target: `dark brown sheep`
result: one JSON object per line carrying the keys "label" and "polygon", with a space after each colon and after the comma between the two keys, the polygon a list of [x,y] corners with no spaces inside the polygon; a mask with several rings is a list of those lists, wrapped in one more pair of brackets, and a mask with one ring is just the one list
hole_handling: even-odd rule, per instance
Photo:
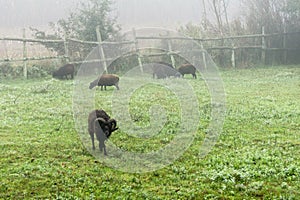
{"label": "dark brown sheep", "polygon": [[65,77],[67,79],[68,79],[68,75],[71,75],[71,79],[75,78],[74,77],[75,68],[73,64],[67,64],[61,67],[57,70],[53,72],[52,77],[53,75],[53,78],[63,79]]}
{"label": "dark brown sheep", "polygon": [[112,132],[113,132],[119,128],[116,127],[117,123],[115,119],[111,119],[109,115],[103,110],[93,110],[93,111],[89,113],[88,120],[88,131],[90,135],[92,142],[92,147],[94,151],[95,149],[94,138],[94,134],[96,134],[96,137],[99,142],[99,148],[101,152],[103,151],[105,156],[106,155],[107,155],[105,143],[105,139],[106,140],[111,136]]}
{"label": "dark brown sheep", "polygon": [[117,89],[118,91],[119,89],[119,85],[118,87],[119,80],[119,76],[118,76],[114,74],[104,74],[102,75],[97,79],[90,83],[89,89],[91,89],[95,87],[96,86],[101,86],[101,90],[103,90],[103,85],[104,87],[105,91],[106,90],[106,86],[112,86],[114,85]]}
{"label": "dark brown sheep", "polygon": [[185,74],[192,74],[195,79],[197,78],[196,73],[196,68],[191,64],[185,64],[181,65],[178,69],[178,72],[183,75],[182,76],[183,78]]}
{"label": "dark brown sheep", "polygon": [[174,68],[173,67],[171,64],[162,62],[157,62],[159,63],[152,63],[153,74],[153,78],[162,79],[173,76],[176,77],[180,77],[180,75],[178,71]]}

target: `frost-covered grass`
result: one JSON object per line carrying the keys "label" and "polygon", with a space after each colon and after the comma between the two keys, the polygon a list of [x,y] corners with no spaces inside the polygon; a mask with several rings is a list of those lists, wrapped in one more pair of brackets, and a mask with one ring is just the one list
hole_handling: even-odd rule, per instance
{"label": "frost-covered grass", "polygon": [[[209,154],[203,158],[199,158],[199,149],[206,135],[210,111],[209,96],[203,80],[186,78],[192,86],[199,102],[200,121],[193,143],[183,155],[172,164],[154,172],[140,173],[125,173],[105,166],[102,162],[90,155],[85,146],[89,149],[91,144],[82,142],[75,128],[72,105],[74,84],[71,80],[63,81],[48,79],[16,80],[0,80],[0,184],[0,199],[29,199],[33,198],[52,199],[192,199],[300,199],[300,66],[283,66],[281,67],[267,67],[238,70],[225,70],[221,71],[226,93],[226,103],[227,113],[222,133]],[[156,150],[172,141],[174,134],[178,129],[179,103],[174,94],[154,85],[135,91],[129,103],[130,112],[133,122],[141,126],[148,126],[151,122],[149,108],[158,102],[165,109],[167,121],[159,134],[151,140],[129,136],[122,129],[113,133],[110,140],[123,149],[130,151],[145,152]],[[111,114],[111,108],[106,102],[110,102],[113,88],[109,87],[108,91],[96,91],[96,106],[104,108]]]}

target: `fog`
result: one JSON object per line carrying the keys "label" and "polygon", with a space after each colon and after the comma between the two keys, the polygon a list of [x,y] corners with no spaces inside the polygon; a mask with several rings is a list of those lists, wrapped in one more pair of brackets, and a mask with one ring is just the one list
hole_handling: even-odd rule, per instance
{"label": "fog", "polygon": [[139,27],[148,26],[152,26],[173,27],[177,27],[180,25],[185,24],[189,22],[199,23],[201,19],[201,5],[199,0],[150,0],[121,0],[116,4],[116,8],[119,18],[119,23],[123,24],[124,28],[131,28],[135,26]]}
{"label": "fog", "polygon": [[[202,0],[114,0],[112,16],[117,16],[118,22],[125,31],[134,27],[149,27],[149,26],[173,28],[177,28],[188,23],[200,23],[202,16]],[[61,18],[65,18],[78,4],[81,0],[0,0],[0,10],[1,14],[0,23],[0,35],[7,34],[13,34],[17,30],[30,27],[47,28],[50,21],[51,22],[56,22]],[[229,0],[229,9],[232,17],[237,11],[237,1],[233,0]],[[212,12],[209,17],[213,18]]]}
{"label": "fog", "polygon": [[0,9],[1,15],[0,22],[1,30],[7,29],[18,28],[26,28],[30,26],[43,27],[48,26],[49,22],[56,22],[57,20],[66,16],[70,10],[70,9],[75,7],[77,0],[0,0]]}

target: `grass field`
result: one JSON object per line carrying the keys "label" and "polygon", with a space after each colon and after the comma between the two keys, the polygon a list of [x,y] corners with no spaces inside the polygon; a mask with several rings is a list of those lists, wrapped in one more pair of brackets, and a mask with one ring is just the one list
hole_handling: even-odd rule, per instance
{"label": "grass field", "polygon": [[[187,78],[194,90],[199,102],[200,120],[192,145],[173,163],[161,169],[145,173],[126,173],[108,167],[89,153],[89,140],[86,148],[75,128],[72,105],[74,84],[73,80],[63,81],[50,79],[10,80],[0,80],[0,151],[0,199],[300,199],[300,66],[282,66],[280,67],[266,67],[236,70],[224,70],[220,72],[223,80],[226,93],[226,107],[227,111],[222,133],[217,142],[208,155],[203,158],[199,158],[199,149],[205,137],[210,117],[210,109],[209,96],[203,80]],[[148,126],[151,121],[147,113],[152,103],[159,102],[167,112],[166,116],[168,120],[160,133],[153,139],[143,144],[143,140],[128,136],[124,130],[115,131],[109,140],[127,151],[145,152],[158,149],[172,141],[174,134],[178,129],[178,102],[175,97],[157,86],[143,90],[135,92],[129,104],[132,120],[142,126]],[[96,106],[105,108],[111,114],[111,109],[107,104],[113,91],[111,86],[108,91],[96,90]]]}

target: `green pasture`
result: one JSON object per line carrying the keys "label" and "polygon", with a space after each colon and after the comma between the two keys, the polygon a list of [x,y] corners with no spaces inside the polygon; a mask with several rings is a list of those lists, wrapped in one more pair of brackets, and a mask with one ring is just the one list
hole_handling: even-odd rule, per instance
{"label": "green pasture", "polygon": [[[189,83],[198,101],[199,119],[192,143],[175,162],[160,169],[144,173],[127,173],[107,166],[102,161],[103,157],[98,151],[95,157],[90,154],[91,144],[87,130],[77,131],[73,108],[73,93],[75,84],[73,80],[57,80],[50,77],[42,79],[0,79],[0,199],[300,199],[300,66],[279,66],[275,67],[261,67],[245,69],[229,69],[220,71],[226,95],[226,115],[222,133],[208,155],[203,158],[199,156],[199,150],[207,134],[211,111],[210,94],[203,79],[192,79],[190,75],[184,78]],[[160,85],[150,84],[134,91],[128,103],[132,124],[127,124],[129,128],[133,125],[148,127],[156,122],[149,114],[152,105],[159,104],[165,112],[164,116],[157,116],[160,121],[163,117],[166,121],[159,132],[149,139],[136,137],[127,134],[125,127],[113,133],[109,142],[113,143],[123,150],[142,153],[155,151],[172,142],[177,133],[181,128],[180,123],[182,119],[179,101],[175,94]],[[111,115],[113,110],[111,103],[115,93],[124,90],[120,82],[120,91],[116,91],[112,86],[106,91],[102,91],[98,88],[95,92],[95,104],[97,108],[103,108]],[[160,80],[162,82],[175,81],[180,86],[180,79]],[[114,99],[114,105],[121,105],[124,100]],[[83,117],[82,124],[87,123],[87,118]],[[112,153],[108,144],[108,154]],[[122,116],[115,114],[114,119]],[[84,116],[89,113],[80,113]]]}

